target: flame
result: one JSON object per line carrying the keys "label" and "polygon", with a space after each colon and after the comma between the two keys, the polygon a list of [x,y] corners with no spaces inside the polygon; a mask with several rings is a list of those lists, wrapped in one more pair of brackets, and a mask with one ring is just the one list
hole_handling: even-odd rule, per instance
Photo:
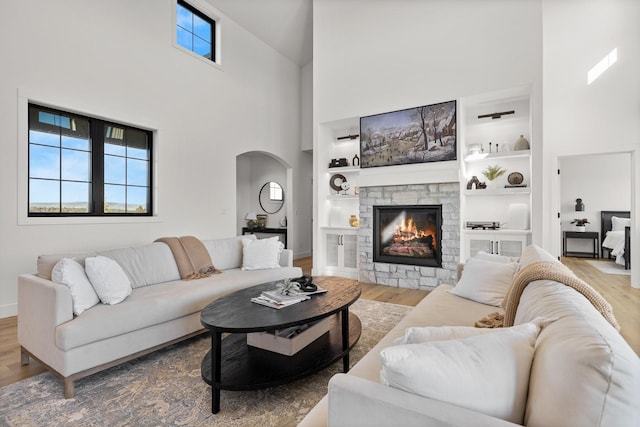
{"label": "flame", "polygon": [[430,227],[420,230],[416,225],[413,218],[402,218],[396,226],[392,239],[394,243],[399,243],[429,236],[433,236],[433,248],[436,249],[435,230]]}

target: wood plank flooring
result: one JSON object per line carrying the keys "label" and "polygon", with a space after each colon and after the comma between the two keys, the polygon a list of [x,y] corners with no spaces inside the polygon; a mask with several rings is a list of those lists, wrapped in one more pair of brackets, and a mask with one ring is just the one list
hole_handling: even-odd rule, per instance
{"label": "wood plank flooring", "polygon": [[[581,278],[598,290],[614,307],[614,313],[621,326],[621,333],[636,353],[640,355],[640,290],[631,288],[629,276],[609,275],[602,273],[579,258],[569,258],[562,258],[562,262],[574,271]],[[20,365],[20,353],[17,338],[17,317],[0,319],[0,387],[25,379],[45,371],[45,369],[35,361],[25,366]],[[429,292],[424,291],[389,287],[380,285],[362,284],[362,298],[366,299],[411,306],[415,306]],[[306,274],[310,274],[312,265],[312,258],[304,258],[293,261],[295,265],[301,267]]]}

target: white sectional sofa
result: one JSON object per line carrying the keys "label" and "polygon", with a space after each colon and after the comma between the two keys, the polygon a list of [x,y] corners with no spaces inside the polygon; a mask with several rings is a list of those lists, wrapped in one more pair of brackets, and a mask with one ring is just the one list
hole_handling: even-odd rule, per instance
{"label": "white sectional sofa", "polygon": [[[89,253],[43,255],[38,258],[36,273],[20,275],[18,281],[18,340],[21,346],[23,364],[29,363],[29,357],[34,357],[64,380],[65,398],[73,397],[75,380],[206,331],[200,323],[200,312],[210,302],[234,291],[266,282],[301,276],[301,269],[293,266],[292,251],[284,249],[280,255],[280,268],[242,271],[243,254],[241,238],[255,239],[255,235],[231,238],[203,241],[214,264],[222,273],[195,280],[182,281],[174,258],[167,244],[156,242],[148,245]],[[72,308],[72,299],[69,287],[51,281],[51,270],[61,258],[73,258],[82,264],[85,257],[101,255],[115,260],[122,268],[132,283],[133,291],[124,301],[114,305],[97,304],[75,317]]]}
{"label": "white sectional sofa", "polygon": [[[460,405],[456,405],[381,384],[381,351],[394,345],[394,340],[405,335],[406,328],[428,326],[470,326],[488,314],[497,311],[498,307],[482,304],[450,293],[452,286],[442,285],[428,295],[366,355],[346,374],[338,374],[331,379],[327,394],[303,419],[300,426],[455,426],[570,426],[583,427],[640,426],[640,360],[618,332],[580,292],[552,280],[537,280],[530,283],[523,292],[516,315],[515,325],[521,325],[539,316],[556,320],[544,327],[535,340],[526,396],[522,422],[516,424]],[[519,260],[520,269],[535,261],[557,261],[547,252],[533,245],[526,248]],[[459,384],[456,395],[474,387],[481,393],[489,388],[484,384]],[[504,375],[514,375],[505,367]],[[473,372],[467,372],[466,378],[472,376]]]}

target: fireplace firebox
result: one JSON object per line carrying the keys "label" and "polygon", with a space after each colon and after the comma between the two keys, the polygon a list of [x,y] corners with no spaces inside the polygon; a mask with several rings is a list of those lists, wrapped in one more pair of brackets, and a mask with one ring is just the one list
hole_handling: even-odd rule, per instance
{"label": "fireplace firebox", "polygon": [[442,267],[441,237],[442,219],[442,205],[389,205],[385,206],[373,206],[373,261],[377,262],[435,267]]}

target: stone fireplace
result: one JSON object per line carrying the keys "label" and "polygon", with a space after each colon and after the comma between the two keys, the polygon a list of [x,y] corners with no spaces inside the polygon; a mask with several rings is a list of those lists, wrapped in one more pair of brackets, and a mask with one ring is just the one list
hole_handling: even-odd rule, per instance
{"label": "stone fireplace", "polygon": [[441,267],[441,241],[442,205],[387,205],[385,206],[373,206],[373,261],[396,264]]}
{"label": "stone fireplace", "polygon": [[[397,287],[430,290],[441,284],[454,284],[457,271],[457,264],[460,252],[460,207],[459,186],[458,182],[360,187],[360,227],[358,232],[359,254],[359,280],[364,283],[374,283]],[[374,207],[379,208],[392,207],[397,211],[410,206],[440,206],[441,215],[440,232],[440,239],[435,236],[432,244],[436,253],[426,264],[417,262],[419,257],[381,258],[377,252],[384,249],[385,244],[381,242],[378,248],[374,247]],[[400,236],[408,224],[396,224],[387,233],[395,232],[400,225]],[[398,250],[386,252],[396,253],[407,248],[397,247]],[[424,246],[428,247],[429,238],[424,238]],[[415,229],[422,228],[414,219]],[[426,218],[418,221],[429,222]],[[421,253],[419,248],[413,253]],[[416,234],[428,234],[423,231]],[[436,220],[435,229],[439,228]],[[406,262],[399,263],[399,259]],[[407,231],[406,236],[412,233]]]}

